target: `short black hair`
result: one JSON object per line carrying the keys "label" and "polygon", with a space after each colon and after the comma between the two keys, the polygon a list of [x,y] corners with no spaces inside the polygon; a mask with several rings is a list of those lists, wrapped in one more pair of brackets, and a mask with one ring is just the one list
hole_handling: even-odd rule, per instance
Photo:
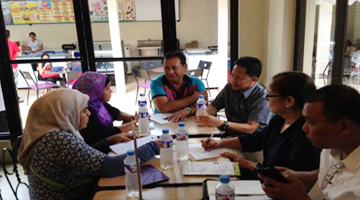
{"label": "short black hair", "polygon": [[179,58],[182,65],[185,65],[186,63],[186,58],[182,52],[180,51],[171,51],[165,54],[163,59],[162,60],[162,64],[163,64],[165,59],[175,58],[175,57]]}
{"label": "short black hair", "polygon": [[6,39],[8,39],[10,36],[10,31],[6,29],[5,32]]}
{"label": "short black hair", "polygon": [[235,61],[234,65],[238,65],[246,69],[246,73],[251,77],[257,77],[259,78],[261,74],[262,68],[262,62],[258,59],[254,57],[251,57],[247,56],[245,57],[241,57],[237,60]]}
{"label": "short black hair", "polygon": [[50,55],[48,53],[44,53],[41,55],[41,59],[45,58],[43,57],[46,56],[50,58]]}
{"label": "short black hair", "polygon": [[295,99],[295,103],[296,107],[302,110],[307,99],[308,99],[313,95],[316,90],[316,87],[312,78],[309,76],[301,72],[296,72],[292,71],[290,72],[283,72],[276,75],[272,78],[272,81],[270,85],[271,90],[272,90],[278,94],[285,97],[287,96],[291,96]]}
{"label": "short black hair", "polygon": [[34,35],[36,38],[36,36],[35,32],[31,32],[30,31],[29,36],[32,35]]}
{"label": "short black hair", "polygon": [[331,85],[323,87],[317,90],[312,97],[307,100],[308,103],[317,102],[322,103],[322,111],[324,116],[331,122],[335,122],[341,119],[348,119],[360,126],[360,95],[357,90],[348,86],[344,85]]}

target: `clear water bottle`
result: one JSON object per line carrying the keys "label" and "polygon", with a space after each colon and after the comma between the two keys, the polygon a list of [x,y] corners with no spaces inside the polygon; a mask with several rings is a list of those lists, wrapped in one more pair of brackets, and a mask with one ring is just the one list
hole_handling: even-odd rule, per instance
{"label": "clear water bottle", "polygon": [[148,110],[145,104],[141,103],[138,111],[139,117],[138,125],[139,127],[139,133],[141,136],[145,136],[149,134],[149,121],[148,117],[149,115]]}
{"label": "clear water bottle", "polygon": [[127,156],[124,160],[125,179],[126,183],[126,188],[127,196],[130,197],[139,197],[139,187],[137,173],[136,161],[135,152],[134,150],[128,150],[127,152]]}
{"label": "clear water bottle", "polygon": [[146,107],[147,105],[147,100],[145,96],[145,94],[140,94],[140,96],[138,98],[138,107],[139,105],[139,108],[141,103],[145,104]]}
{"label": "clear water bottle", "polygon": [[178,129],[176,131],[176,151],[178,160],[183,161],[188,160],[189,156],[188,154],[189,154],[188,136],[188,132],[185,128],[185,123],[183,122],[181,122],[177,125],[179,125]]}
{"label": "clear water bottle", "polygon": [[197,104],[197,108],[196,117],[202,116],[206,116],[207,114],[206,108],[207,108],[206,104],[206,100],[204,99],[204,95],[199,95],[199,98],[196,103]]}
{"label": "clear water bottle", "polygon": [[230,177],[227,175],[221,175],[220,178],[220,183],[216,186],[215,191],[216,200],[224,200],[222,199],[234,200],[235,198],[235,190],[234,186],[230,183]]}
{"label": "clear water bottle", "polygon": [[160,140],[162,143],[162,145],[160,151],[160,162],[161,168],[166,169],[171,168],[174,166],[173,147],[173,141],[172,137],[169,133],[169,129],[163,129],[162,131],[163,133],[160,138]]}

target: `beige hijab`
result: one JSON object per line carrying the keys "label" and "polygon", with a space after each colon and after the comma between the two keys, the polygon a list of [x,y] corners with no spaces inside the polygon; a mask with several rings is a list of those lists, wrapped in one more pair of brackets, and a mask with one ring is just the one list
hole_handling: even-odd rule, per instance
{"label": "beige hijab", "polygon": [[24,168],[26,175],[29,168],[29,166],[35,150],[36,145],[39,139],[49,132],[57,130],[64,130],[69,132],[82,139],[83,139],[78,131],[80,123],[80,113],[87,105],[89,97],[76,90],[64,89],[58,89],[50,92],[36,100],[30,108],[25,127],[18,155],[18,161]]}

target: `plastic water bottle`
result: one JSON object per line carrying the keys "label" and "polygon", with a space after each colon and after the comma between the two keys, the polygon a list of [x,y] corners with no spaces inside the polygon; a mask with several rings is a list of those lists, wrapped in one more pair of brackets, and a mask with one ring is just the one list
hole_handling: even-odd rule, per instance
{"label": "plastic water bottle", "polygon": [[136,161],[135,152],[134,150],[128,150],[127,152],[127,156],[124,160],[125,179],[126,183],[126,188],[127,196],[130,197],[139,197],[139,187],[137,173]]}
{"label": "plastic water bottle", "polygon": [[139,108],[141,103],[145,104],[146,107],[147,105],[147,100],[145,96],[145,94],[140,94],[140,96],[138,98],[138,107],[139,105]]}
{"label": "plastic water bottle", "polygon": [[173,144],[172,137],[169,133],[169,129],[163,129],[162,131],[163,133],[160,138],[160,140],[162,143],[162,145],[160,151],[160,162],[161,168],[165,169],[172,168],[174,165],[173,148]]}
{"label": "plastic water bottle", "polygon": [[183,161],[188,160],[189,156],[188,157],[189,152],[188,137],[188,132],[185,128],[185,123],[183,122],[181,122],[177,125],[179,125],[178,129],[176,131],[176,151],[178,160]]}
{"label": "plastic water bottle", "polygon": [[204,100],[204,95],[199,95],[199,98],[196,103],[197,104],[197,108],[196,117],[202,116],[206,116],[207,114],[206,107],[207,109],[205,98]]}
{"label": "plastic water bottle", "polygon": [[216,192],[215,197],[216,195],[216,200],[220,200],[224,199],[233,200],[235,199],[235,190],[234,186],[230,183],[230,179],[228,175],[221,175],[220,178],[220,183],[216,186],[215,190]]}
{"label": "plastic water bottle", "polygon": [[145,104],[141,103],[138,111],[139,117],[138,125],[139,127],[139,133],[141,136],[145,136],[149,134],[149,122],[148,115],[149,117],[148,110]]}

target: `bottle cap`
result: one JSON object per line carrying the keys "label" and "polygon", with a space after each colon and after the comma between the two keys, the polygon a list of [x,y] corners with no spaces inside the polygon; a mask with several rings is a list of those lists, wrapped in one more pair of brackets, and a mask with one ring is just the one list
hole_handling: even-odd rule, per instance
{"label": "bottle cap", "polygon": [[204,99],[204,95],[199,95],[199,99]]}
{"label": "bottle cap", "polygon": [[230,179],[228,175],[221,175],[220,177],[220,181],[221,183],[225,183],[225,184],[230,182]]}
{"label": "bottle cap", "polygon": [[169,129],[164,129],[162,130],[163,134],[169,134]]}
{"label": "bottle cap", "polygon": [[128,150],[127,153],[128,156],[134,156],[135,155],[135,151],[133,150]]}
{"label": "bottle cap", "polygon": [[179,122],[178,125],[180,127],[185,127],[185,123],[183,122]]}
{"label": "bottle cap", "polygon": [[145,96],[145,94],[140,94],[140,96]]}
{"label": "bottle cap", "polygon": [[147,105],[144,103],[140,103],[140,107],[143,107]]}

